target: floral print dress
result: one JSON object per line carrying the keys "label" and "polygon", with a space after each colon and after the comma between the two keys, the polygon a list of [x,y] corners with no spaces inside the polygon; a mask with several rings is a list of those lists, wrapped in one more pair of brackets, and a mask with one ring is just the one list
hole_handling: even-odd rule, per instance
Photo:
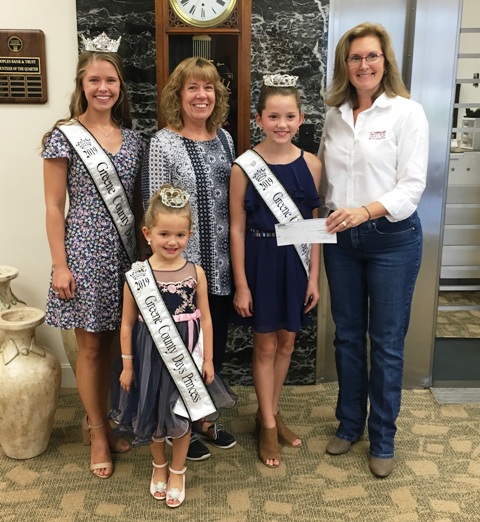
{"label": "floral print dress", "polygon": [[[68,158],[67,186],[69,205],[65,223],[65,244],[68,266],[74,276],[76,285],[75,298],[64,300],[55,295],[50,280],[50,285],[46,308],[46,324],[65,329],[79,328],[91,332],[114,330],[120,326],[124,276],[130,264],[114,224],[107,209],[82,161],[63,134],[56,128],[48,140],[42,155],[43,159]],[[144,140],[138,132],[130,129],[122,128],[122,144],[120,149],[115,155],[105,151],[115,166],[132,209],[135,180],[141,169],[141,164],[146,145]]]}

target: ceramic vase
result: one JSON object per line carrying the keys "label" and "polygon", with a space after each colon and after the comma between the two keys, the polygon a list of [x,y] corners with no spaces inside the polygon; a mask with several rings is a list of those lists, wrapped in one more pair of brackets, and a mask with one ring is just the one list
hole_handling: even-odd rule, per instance
{"label": "ceramic vase", "polygon": [[61,369],[59,360],[53,353],[38,342],[35,336],[35,329],[44,322],[45,314],[42,310],[31,307],[20,307],[0,312],[0,328],[4,333],[4,340],[0,348],[0,445],[7,456],[14,459],[28,459],[40,455],[47,447],[51,433],[60,390],[61,376]]}
{"label": "ceramic vase", "polygon": [[68,360],[72,370],[76,377],[76,367],[78,352],[78,347],[76,339],[75,330],[73,329],[68,330],[64,329],[61,329],[61,336],[64,349]]}
{"label": "ceramic vase", "polygon": [[[0,265],[0,312],[15,307],[22,306],[26,306],[25,302],[17,298],[13,293],[10,286],[12,280],[16,278],[20,272],[12,266]],[[4,334],[0,330],[0,346],[3,341]]]}

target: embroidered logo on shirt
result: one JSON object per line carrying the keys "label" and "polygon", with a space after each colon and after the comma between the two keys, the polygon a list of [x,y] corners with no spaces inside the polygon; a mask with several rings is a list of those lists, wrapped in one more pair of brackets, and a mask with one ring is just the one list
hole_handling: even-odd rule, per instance
{"label": "embroidered logo on shirt", "polygon": [[386,130],[382,131],[371,131],[370,134],[369,139],[372,140],[381,140],[386,139]]}

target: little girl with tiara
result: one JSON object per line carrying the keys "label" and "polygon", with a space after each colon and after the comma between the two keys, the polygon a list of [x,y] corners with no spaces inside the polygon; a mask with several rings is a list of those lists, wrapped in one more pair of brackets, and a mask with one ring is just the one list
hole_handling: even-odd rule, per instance
{"label": "little girl with tiara", "polygon": [[307,313],[315,307],[319,299],[318,281],[319,273],[319,245],[297,245],[277,246],[275,223],[318,217],[316,208],[320,206],[318,195],[322,167],[320,160],[315,156],[298,148],[291,142],[304,119],[296,84],[297,76],[275,74],[265,76],[257,108],[256,121],[265,134],[263,141],[237,158],[231,172],[230,200],[232,265],[235,283],[234,307],[239,316],[236,322],[253,327],[253,352],[252,365],[254,386],[258,402],[256,420],[259,459],[268,467],[278,467],[281,461],[279,443],[294,447],[301,446],[301,439],[286,426],[279,412],[280,394],[289,368],[297,331],[308,322]]}
{"label": "little girl with tiara", "polygon": [[[121,332],[120,336],[123,365],[120,381],[122,390],[113,409],[113,418],[121,427],[133,432],[133,445],[150,444],[153,461],[153,471],[149,491],[155,500],[166,500],[167,507],[176,508],[185,500],[185,463],[190,437],[192,422],[214,421],[218,418],[220,409],[234,407],[237,397],[218,376],[214,374],[211,319],[208,303],[206,276],[202,268],[184,259],[182,255],[192,231],[192,213],[187,194],[181,188],[165,185],[150,198],[142,231],[154,254],[146,261],[134,263],[126,276]],[[169,466],[164,441],[167,436],[172,438],[172,458]]]}

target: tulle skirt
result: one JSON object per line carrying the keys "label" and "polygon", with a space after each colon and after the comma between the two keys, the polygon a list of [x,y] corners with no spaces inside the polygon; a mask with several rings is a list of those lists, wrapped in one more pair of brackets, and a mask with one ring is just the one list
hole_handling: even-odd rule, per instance
{"label": "tulle skirt", "polygon": [[[184,436],[191,428],[192,420],[178,415],[173,410],[180,395],[149,333],[147,326],[141,321],[137,321],[133,333],[134,369],[134,381],[128,394],[118,386],[112,390],[112,405],[111,418],[117,423],[119,430],[129,432],[132,436],[132,445],[151,444],[152,437],[159,438],[167,437],[178,438]],[[216,421],[219,417],[222,410],[234,407],[238,398],[220,376],[216,374],[214,380],[207,388],[217,409],[214,413],[205,418],[206,421]],[[198,318],[193,329],[188,327],[189,320],[176,323],[177,328],[186,346],[196,345],[200,329]],[[193,343],[188,343],[189,331],[191,336],[193,331]]]}

